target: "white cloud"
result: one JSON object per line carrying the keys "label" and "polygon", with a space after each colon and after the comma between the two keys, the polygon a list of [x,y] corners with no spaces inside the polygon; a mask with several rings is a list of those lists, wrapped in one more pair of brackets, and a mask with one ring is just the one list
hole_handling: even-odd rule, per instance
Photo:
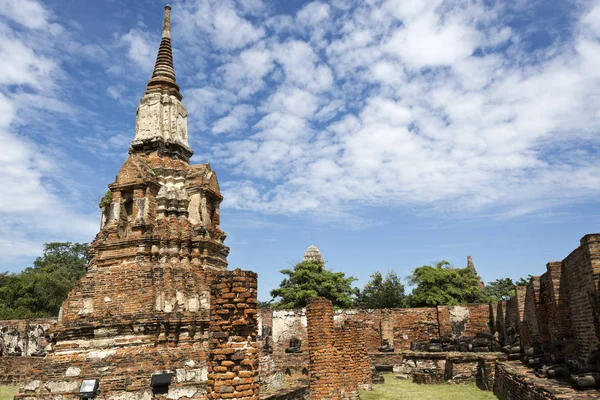
{"label": "white cloud", "polygon": [[[285,30],[291,37],[265,37],[265,48],[283,71],[283,77],[270,81],[266,96],[249,95],[244,101],[255,101],[264,116],[243,139],[236,139],[217,146],[214,155],[232,166],[242,179],[225,187],[232,207],[269,213],[331,213],[346,219],[350,211],[365,204],[393,206],[419,206],[444,212],[490,212],[505,215],[520,215],[598,195],[600,164],[593,155],[599,145],[600,111],[600,54],[594,18],[595,9],[583,13],[581,25],[573,27],[573,40],[527,56],[511,27],[504,25],[500,9],[490,9],[479,2],[438,2],[388,1],[381,5],[362,3],[351,9],[336,6],[338,32],[333,32],[322,50],[322,43],[297,39],[295,32],[331,16],[331,8],[320,3],[311,3],[298,13],[295,24],[288,19]],[[230,90],[244,90],[240,79],[232,86]],[[280,36],[282,23],[270,25]],[[509,46],[505,52],[491,49],[498,45]],[[283,21],[283,16],[271,16],[269,21]]]}
{"label": "white cloud", "polygon": [[213,34],[215,42],[219,47],[226,49],[236,49],[247,45],[254,42],[259,39],[264,35],[264,30],[260,28],[256,28],[248,21],[240,17],[235,10],[228,8],[219,8],[215,13],[213,21],[214,29]]}
{"label": "white cloud", "polygon": [[291,41],[275,46],[274,56],[278,62],[282,65],[285,72],[287,82],[317,92],[329,89],[333,82],[333,76],[331,70],[328,65],[320,62],[316,54],[312,48],[308,43],[301,41]]}
{"label": "white cloud", "polygon": [[471,55],[480,43],[479,33],[476,29],[453,18],[444,21],[432,12],[426,13],[415,20],[406,23],[405,27],[398,29],[384,46],[388,53],[399,56],[406,65],[418,68],[451,65],[457,61],[465,59]]}
{"label": "white cloud", "polygon": [[57,114],[73,115],[76,106],[69,104],[60,95],[60,81],[65,75],[61,67],[61,45],[54,34],[64,28],[50,22],[50,13],[39,1],[10,1],[3,2],[1,13],[22,25],[17,31],[0,22],[0,107],[0,140],[6,150],[0,153],[0,166],[3,172],[0,176],[0,185],[4,189],[0,198],[0,263],[6,264],[19,257],[39,255],[44,242],[55,240],[89,240],[97,229],[97,221],[78,211],[74,204],[60,195],[71,189],[62,185],[60,176],[63,163],[58,154],[49,151],[30,137],[30,130],[39,129],[38,122],[50,123],[49,116]]}
{"label": "white cloud", "polygon": [[14,35],[10,28],[3,26],[0,22],[0,69],[2,72],[0,75],[0,85],[26,85],[38,89],[50,87],[52,80],[52,73],[56,70],[57,66],[55,61],[48,57],[37,53],[22,40]]}
{"label": "white cloud", "polygon": [[41,4],[34,0],[3,0],[0,6],[0,15],[8,18],[30,29],[41,29],[46,28],[50,25],[49,18],[49,11]]}
{"label": "white cloud", "polygon": [[178,13],[173,14],[177,25],[190,43],[198,43],[197,37],[204,37],[208,34],[214,46],[224,50],[234,50],[246,47],[262,38],[265,34],[265,30],[259,27],[255,27],[250,21],[241,15],[242,11],[250,13],[263,3],[256,1],[247,1],[241,2],[242,10],[239,10],[231,0],[205,0],[203,1],[185,1],[178,5]]}
{"label": "white cloud", "polygon": [[156,43],[151,42],[151,37],[148,33],[135,28],[133,28],[121,37],[119,41],[120,45],[124,47],[130,60],[136,63],[137,68],[147,73],[152,71],[158,48]]}
{"label": "white cloud", "polygon": [[299,23],[304,25],[313,26],[317,26],[325,20],[329,18],[330,12],[330,6],[327,4],[318,1],[310,3],[305,6],[298,12],[297,17]]}
{"label": "white cloud", "polygon": [[228,115],[216,121],[212,129],[212,133],[233,133],[247,126],[247,119],[255,113],[254,107],[246,104],[242,104],[234,107]]}
{"label": "white cloud", "polygon": [[226,87],[237,90],[237,93],[240,98],[246,98],[259,90],[265,86],[264,79],[267,74],[271,72],[274,66],[273,58],[270,50],[266,48],[264,44],[259,44],[243,51],[230,62],[220,67],[219,70],[223,75],[223,80]]}

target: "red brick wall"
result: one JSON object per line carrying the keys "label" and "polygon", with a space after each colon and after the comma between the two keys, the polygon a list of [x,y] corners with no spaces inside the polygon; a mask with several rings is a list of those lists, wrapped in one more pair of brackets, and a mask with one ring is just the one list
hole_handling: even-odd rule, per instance
{"label": "red brick wall", "polygon": [[0,357],[0,385],[13,385],[18,386],[36,378],[44,371],[47,366],[46,358],[41,357]]}
{"label": "red brick wall", "polygon": [[577,348],[576,353],[577,358],[581,364],[585,363],[590,353],[598,348],[598,340],[600,336],[600,321],[594,315],[600,311],[598,296],[598,289],[600,281],[600,234],[591,234],[583,237],[580,242],[580,246],[562,261],[562,273],[568,285],[568,294],[570,321],[571,330],[574,334]]}
{"label": "red brick wall", "polygon": [[540,277],[536,276],[531,278],[529,283],[526,287],[525,296],[525,303],[521,336],[521,341],[524,348],[526,349],[531,346],[534,341],[539,341],[540,334],[539,333],[539,328],[536,310],[537,309],[540,283]]}
{"label": "red brick wall", "polygon": [[478,333],[490,333],[490,323],[491,319],[490,310],[490,304],[470,304],[466,306],[469,311],[469,319],[465,327],[465,331],[463,332],[463,336],[474,336]]}
{"label": "red brick wall", "polygon": [[394,323],[394,347],[396,350],[409,349],[411,342],[422,341],[427,341],[430,339],[439,337],[439,330],[437,308],[408,308],[406,309],[392,309],[392,316]]}
{"label": "red brick wall", "polygon": [[437,309],[438,315],[438,319],[439,333],[440,337],[452,337],[453,334],[450,319],[450,314],[448,306],[438,306]]}

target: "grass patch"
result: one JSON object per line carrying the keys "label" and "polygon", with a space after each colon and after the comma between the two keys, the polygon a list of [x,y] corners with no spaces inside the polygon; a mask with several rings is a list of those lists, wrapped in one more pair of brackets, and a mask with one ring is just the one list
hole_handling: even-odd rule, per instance
{"label": "grass patch", "polygon": [[421,385],[413,383],[409,380],[400,380],[395,378],[394,374],[384,374],[385,380],[385,385],[373,385],[373,391],[360,391],[361,400],[411,400],[415,399],[422,400],[480,400],[497,399],[493,393],[488,391],[482,391],[473,384],[469,384],[451,385],[447,384],[435,385]]}
{"label": "grass patch", "polygon": [[18,386],[0,386],[0,400],[12,400],[14,396],[18,391]]}

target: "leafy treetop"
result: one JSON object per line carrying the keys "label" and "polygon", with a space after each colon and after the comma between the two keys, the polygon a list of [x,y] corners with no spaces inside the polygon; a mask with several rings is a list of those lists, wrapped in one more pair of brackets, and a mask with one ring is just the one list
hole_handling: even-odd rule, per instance
{"label": "leafy treetop", "polygon": [[403,306],[405,295],[405,288],[395,271],[388,271],[385,277],[385,279],[379,271],[372,274],[370,281],[365,284],[363,290],[358,292],[356,302],[356,307],[366,309],[398,308]]}
{"label": "leafy treetop", "polygon": [[470,303],[481,303],[486,301],[483,291],[479,287],[479,279],[470,268],[453,268],[448,261],[439,261],[434,266],[426,265],[417,268],[413,271],[412,275],[407,278],[409,283],[416,286],[411,293],[406,299],[406,305],[410,307],[433,307],[439,305],[462,305]]}
{"label": "leafy treetop", "polygon": [[57,316],[62,303],[77,281],[85,274],[87,262],[85,257],[89,248],[88,244],[65,242],[52,242],[44,245],[43,256],[36,259],[33,266],[27,268],[20,273],[0,273],[0,319],[19,319],[49,317]]}
{"label": "leafy treetop", "polygon": [[269,293],[275,298],[281,299],[272,305],[272,308],[279,309],[286,309],[301,308],[306,306],[306,299],[312,297],[319,296],[331,300],[335,308],[347,308],[351,307],[356,290],[352,287],[352,283],[357,279],[353,277],[346,277],[343,272],[333,272],[325,269],[323,262],[313,261],[304,261],[295,265],[293,269],[286,269],[279,271],[283,274],[288,276],[280,284],[279,288],[274,289]]}

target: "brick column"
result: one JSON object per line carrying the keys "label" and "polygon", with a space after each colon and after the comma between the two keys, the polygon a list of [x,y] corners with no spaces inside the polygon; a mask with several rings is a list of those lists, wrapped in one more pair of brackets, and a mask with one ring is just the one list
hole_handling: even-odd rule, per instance
{"label": "brick column", "polygon": [[372,378],[371,365],[365,340],[364,333],[364,325],[358,321],[346,321],[346,326],[350,333],[352,350],[351,354],[356,371],[355,372],[356,380],[359,389],[368,390],[372,390]]}
{"label": "brick column", "polygon": [[326,400],[330,399],[341,400],[340,376],[338,372],[341,366],[341,361],[335,346],[335,336],[332,303],[328,300],[318,297],[307,299],[306,315],[307,317],[308,345],[310,366],[310,378],[309,382],[310,400]]}
{"label": "brick column", "polygon": [[258,364],[257,323],[257,274],[249,271],[235,270],[217,274],[213,282],[211,293],[211,313],[209,349],[209,371],[207,383],[207,399],[236,399],[259,400]]}
{"label": "brick column", "polygon": [[335,339],[334,343],[339,359],[340,363],[337,369],[339,384],[340,382],[340,392],[342,400],[352,400],[357,398],[357,394],[358,386],[355,379],[353,361],[351,357],[350,345],[350,338],[348,330],[341,326],[335,326]]}

